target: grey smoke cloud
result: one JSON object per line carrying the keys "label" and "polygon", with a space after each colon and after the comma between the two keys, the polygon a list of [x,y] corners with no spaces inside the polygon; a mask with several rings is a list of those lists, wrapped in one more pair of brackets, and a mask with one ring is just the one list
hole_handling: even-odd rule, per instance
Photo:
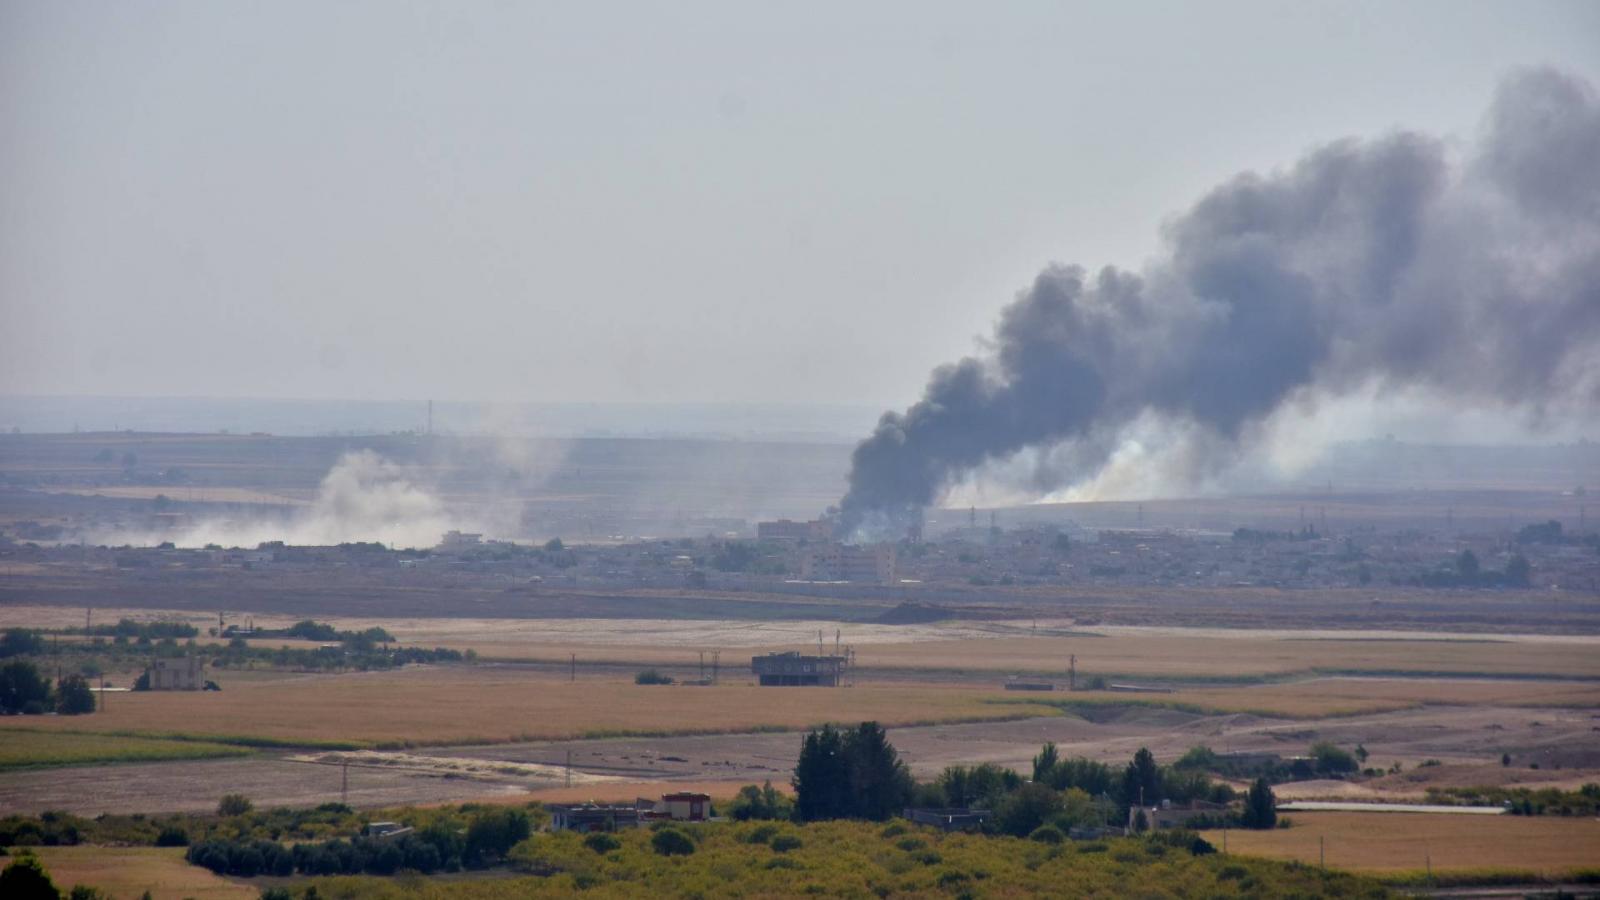
{"label": "grey smoke cloud", "polygon": [[1593,86],[1561,71],[1530,68],[1502,80],[1476,143],[1459,156],[1441,139],[1407,131],[1373,140],[1346,139],[1312,150],[1291,167],[1267,175],[1243,174],[1216,188],[1164,228],[1164,254],[1137,274],[1107,266],[1094,274],[1077,265],[1051,265],[1003,311],[981,353],[935,369],[921,400],[903,412],[885,412],[873,434],[856,447],[841,519],[849,530],[907,522],[972,471],[1045,448],[1033,485],[1041,494],[1094,477],[1135,422],[1164,419],[1188,442],[1197,471],[1233,456],[1261,424],[1291,401],[1344,396],[1359,391],[1430,391],[1463,406],[1516,407],[1537,418],[1553,404],[1590,411],[1600,404],[1600,101]]}

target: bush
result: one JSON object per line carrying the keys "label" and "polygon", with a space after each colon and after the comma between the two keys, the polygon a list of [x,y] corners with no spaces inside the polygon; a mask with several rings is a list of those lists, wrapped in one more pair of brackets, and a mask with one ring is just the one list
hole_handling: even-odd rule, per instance
{"label": "bush", "polygon": [[654,833],[651,841],[652,847],[656,853],[666,856],[694,854],[695,848],[692,840],[683,832],[674,828],[664,828]]}
{"label": "bush", "polygon": [[251,811],[253,807],[252,801],[243,794],[232,793],[223,796],[219,802],[217,809],[217,814],[226,817],[232,817],[242,815]]}
{"label": "bush", "polygon": [[185,830],[177,826],[169,825],[161,830],[155,841],[155,846],[162,847],[178,847],[189,846],[189,836]]}
{"label": "bush", "polygon": [[803,846],[803,842],[798,836],[790,834],[781,834],[772,838],[769,845],[774,852],[783,853],[793,850],[798,849]]}
{"label": "bush", "polygon": [[96,706],[95,697],[86,679],[80,675],[70,675],[62,678],[58,684],[56,706],[57,713],[63,715],[76,715],[94,713]]}
{"label": "bush", "polygon": [[1055,826],[1046,824],[1037,828],[1028,835],[1028,839],[1037,842],[1049,844],[1061,844],[1065,839],[1065,835]]}
{"label": "bush", "polygon": [[621,842],[611,834],[603,832],[595,832],[586,836],[583,842],[586,847],[597,854],[604,854],[621,848]]}
{"label": "bush", "polygon": [[58,900],[60,893],[37,858],[30,855],[22,855],[12,862],[0,873],[0,896],[17,900]]}
{"label": "bush", "polygon": [[671,676],[665,675],[654,669],[647,669],[636,674],[635,679],[635,684],[640,685],[666,685],[671,684],[675,681]]}

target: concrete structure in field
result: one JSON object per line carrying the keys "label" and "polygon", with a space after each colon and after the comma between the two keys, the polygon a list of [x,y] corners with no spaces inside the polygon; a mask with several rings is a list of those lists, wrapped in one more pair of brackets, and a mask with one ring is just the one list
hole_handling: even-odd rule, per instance
{"label": "concrete structure in field", "polygon": [[794,652],[785,652],[753,657],[752,668],[762,686],[840,686],[848,664],[848,656],[809,656]]}
{"label": "concrete structure in field", "polygon": [[806,581],[832,581],[866,583],[895,584],[898,580],[898,575],[895,545],[886,543],[873,545],[828,544],[810,549],[802,559],[801,576]]}
{"label": "concrete structure in field", "polygon": [[550,826],[552,831],[572,831],[581,833],[614,831],[624,828],[637,827],[640,823],[640,811],[637,806],[585,804],[568,805],[558,804],[549,805],[552,817]]}
{"label": "concrete structure in field", "polygon": [[201,690],[204,686],[204,663],[194,655],[177,658],[161,658],[153,660],[147,671],[150,690]]}
{"label": "concrete structure in field", "polygon": [[757,539],[764,541],[808,541],[827,542],[831,536],[831,526],[823,520],[804,521],[800,522],[786,519],[779,519],[775,521],[757,522]]}
{"label": "concrete structure in field", "polygon": [[709,820],[711,810],[711,799],[708,794],[693,792],[676,792],[663,795],[658,802],[641,797],[636,803],[641,819],[658,821],[662,820],[695,822]]}
{"label": "concrete structure in field", "polygon": [[441,550],[461,549],[476,546],[482,544],[482,534],[463,532],[456,530],[450,530],[443,535],[438,546]]}
{"label": "concrete structure in field", "polygon": [[1141,807],[1136,805],[1129,809],[1127,828],[1131,831],[1135,830],[1137,819],[1142,811],[1147,825],[1152,830],[1185,826],[1192,819],[1204,817],[1216,817],[1225,813],[1227,809],[1225,805],[1201,801],[1179,806],[1163,800],[1159,806]]}
{"label": "concrete structure in field", "polygon": [[963,808],[905,808],[902,817],[917,824],[935,827],[947,832],[979,830],[992,814],[990,810]]}

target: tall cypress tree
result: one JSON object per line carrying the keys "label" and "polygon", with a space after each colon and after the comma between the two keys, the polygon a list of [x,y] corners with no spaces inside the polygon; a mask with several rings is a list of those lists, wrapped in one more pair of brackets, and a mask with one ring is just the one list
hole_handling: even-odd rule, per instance
{"label": "tall cypress tree", "polygon": [[803,740],[792,783],[796,793],[795,818],[801,822],[844,817],[848,812],[849,771],[841,733],[831,725],[826,725],[821,730],[809,732]]}
{"label": "tall cypress tree", "polygon": [[844,738],[850,788],[847,796],[850,817],[881,821],[889,818],[904,808],[911,795],[912,781],[907,768],[888,741],[884,729],[875,722],[862,722]]}

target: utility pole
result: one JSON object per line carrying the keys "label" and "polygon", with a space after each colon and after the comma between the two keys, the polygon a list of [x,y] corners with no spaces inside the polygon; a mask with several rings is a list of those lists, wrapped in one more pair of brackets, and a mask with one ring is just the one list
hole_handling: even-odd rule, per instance
{"label": "utility pole", "polygon": [[720,651],[713,651],[712,664],[712,676],[711,681],[713,685],[717,684],[719,680],[720,660]]}
{"label": "utility pole", "polygon": [[348,777],[348,769],[349,765],[348,760],[344,760],[341,765],[342,774],[341,783],[341,803],[348,805],[348,788],[349,784]]}

